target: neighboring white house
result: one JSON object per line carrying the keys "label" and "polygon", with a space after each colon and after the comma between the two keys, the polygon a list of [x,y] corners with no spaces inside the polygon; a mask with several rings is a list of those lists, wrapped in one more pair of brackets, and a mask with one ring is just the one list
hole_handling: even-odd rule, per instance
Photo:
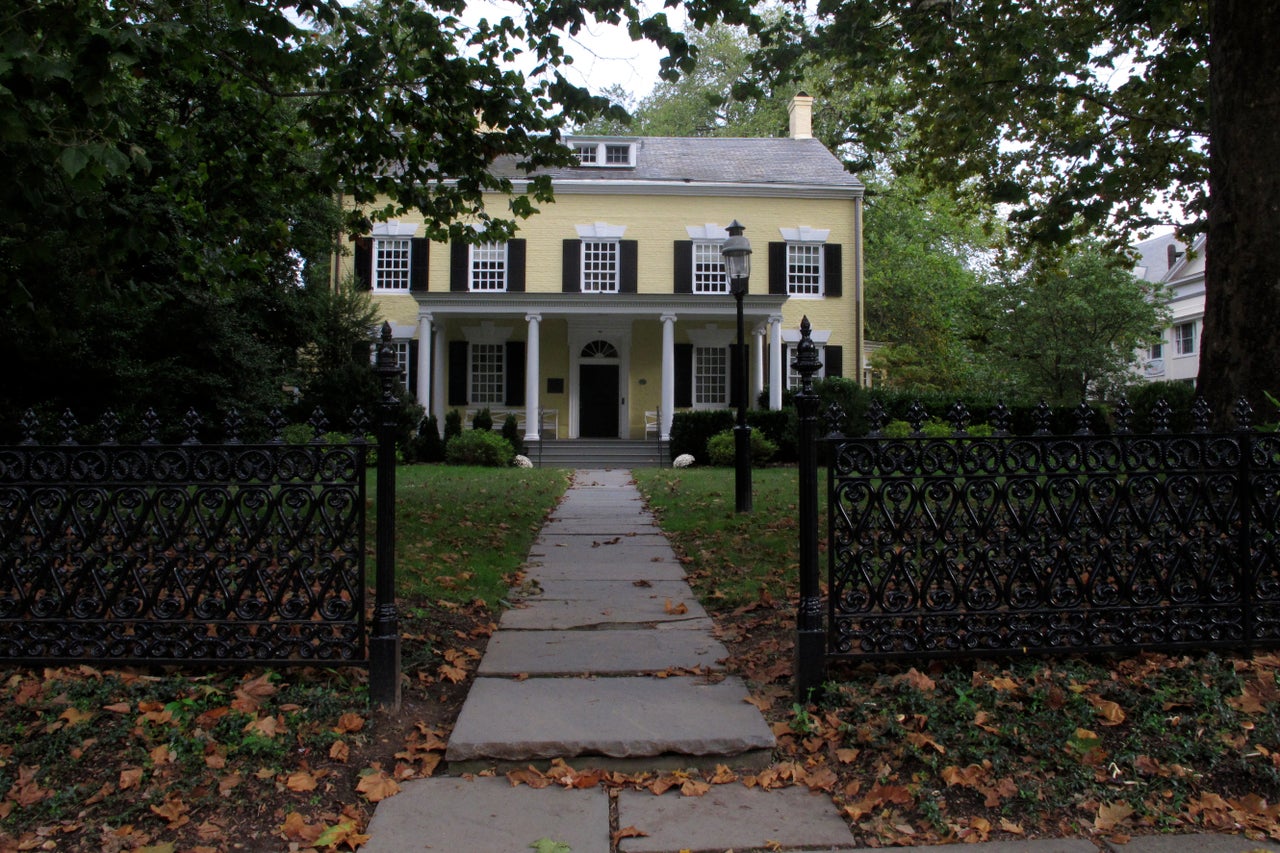
{"label": "neighboring white house", "polygon": [[1163,341],[1141,355],[1140,362],[1143,376],[1150,381],[1181,381],[1194,383],[1198,374],[1205,303],[1205,275],[1204,234],[1195,238],[1191,252],[1172,233],[1137,243],[1134,247],[1140,256],[1134,274],[1140,280],[1163,285],[1171,313],[1171,325],[1163,331]]}

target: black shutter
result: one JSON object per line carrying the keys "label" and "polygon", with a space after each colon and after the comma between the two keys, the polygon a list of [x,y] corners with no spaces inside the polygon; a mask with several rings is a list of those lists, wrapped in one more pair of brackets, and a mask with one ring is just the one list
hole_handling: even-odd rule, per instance
{"label": "black shutter", "polygon": [[359,237],[354,240],[354,262],[355,284],[357,290],[370,290],[372,279],[372,258],[373,240],[369,237]]}
{"label": "black shutter", "polygon": [[526,239],[511,239],[507,245],[507,292],[525,292],[526,254]]}
{"label": "black shutter", "polygon": [[837,297],[842,296],[842,248],[840,244],[825,244],[823,248],[824,254],[824,296]]}
{"label": "black shutter", "polygon": [[688,240],[674,241],[674,283],[673,292],[679,294],[693,293],[693,242]]}
{"label": "black shutter", "polygon": [[506,354],[505,404],[509,406],[523,406],[525,401],[526,345],[523,341],[507,341],[506,346]]}
{"label": "black shutter", "polygon": [[633,294],[638,292],[638,242],[634,240],[621,240],[619,246],[620,275],[619,280],[619,292]]}
{"label": "black shutter", "polygon": [[450,257],[450,292],[467,292],[469,288],[470,268],[470,245],[461,241],[455,241],[451,244]]}
{"label": "black shutter", "polygon": [[469,348],[466,341],[451,341],[448,345],[448,406],[465,406],[468,401],[468,389],[467,385]]}
{"label": "black shutter", "polygon": [[785,242],[769,242],[768,247],[768,268],[769,293],[773,295],[786,295],[788,291],[787,284],[787,273],[786,264],[787,254]]}
{"label": "black shutter", "polygon": [[[417,364],[419,349],[419,341],[416,339],[411,339],[408,343],[408,358],[406,366],[408,389],[416,398],[417,380],[418,373]],[[421,403],[424,401],[417,401]]]}
{"label": "black shutter", "polygon": [[568,293],[577,293],[581,291],[581,240],[567,239],[563,241],[562,254],[562,291]]}
{"label": "black shutter", "polygon": [[425,238],[413,238],[410,242],[411,247],[410,268],[410,276],[409,283],[411,292],[426,292],[428,288],[429,254],[429,240]]}
{"label": "black shutter", "polygon": [[693,344],[676,343],[674,347],[674,407],[679,408],[690,408],[693,404]]}
{"label": "black shutter", "polygon": [[[739,404],[738,388],[746,386],[746,377],[742,376],[742,359],[739,353],[739,345],[734,343],[729,345],[730,364],[729,377],[730,383],[729,406],[736,408]],[[749,365],[750,356],[750,344],[743,344],[746,354],[747,364]],[[749,366],[746,373],[749,377]],[[750,394],[749,388],[746,393]]]}
{"label": "black shutter", "polygon": [[824,377],[841,377],[844,375],[843,370],[842,346],[836,346],[828,345],[823,348]]}

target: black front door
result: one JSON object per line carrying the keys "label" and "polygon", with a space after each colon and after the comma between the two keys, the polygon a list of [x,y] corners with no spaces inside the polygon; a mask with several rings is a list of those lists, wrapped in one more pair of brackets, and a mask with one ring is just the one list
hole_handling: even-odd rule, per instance
{"label": "black front door", "polygon": [[580,369],[579,396],[580,400],[580,421],[579,436],[585,438],[618,438],[618,415],[619,367],[615,364],[581,364]]}

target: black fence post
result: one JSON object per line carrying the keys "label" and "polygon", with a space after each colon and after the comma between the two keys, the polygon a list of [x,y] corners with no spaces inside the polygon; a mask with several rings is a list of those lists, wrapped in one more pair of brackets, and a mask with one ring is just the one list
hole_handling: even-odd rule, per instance
{"label": "black fence post", "polygon": [[823,625],[823,605],[821,596],[818,557],[818,525],[817,422],[818,396],[813,389],[813,376],[821,366],[816,347],[811,338],[811,327],[806,315],[800,325],[801,336],[793,365],[801,377],[801,389],[795,397],[798,415],[799,495],[799,601],[797,609],[797,635],[795,668],[797,701],[806,704],[817,697],[825,677],[826,640]]}
{"label": "black fence post", "polygon": [[396,436],[398,400],[394,392],[394,384],[400,376],[391,342],[391,329],[388,323],[383,324],[374,371],[382,383],[382,397],[377,422],[375,596],[374,615],[370,640],[370,696],[374,704],[393,711],[398,710],[401,702],[401,649],[396,600],[395,555]]}

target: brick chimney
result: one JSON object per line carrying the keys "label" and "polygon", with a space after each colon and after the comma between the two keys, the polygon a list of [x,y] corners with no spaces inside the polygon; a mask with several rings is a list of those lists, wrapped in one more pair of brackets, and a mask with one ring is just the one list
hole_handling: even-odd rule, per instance
{"label": "brick chimney", "polygon": [[789,114],[789,137],[795,139],[808,139],[813,138],[812,127],[812,112],[813,98],[805,93],[800,91],[791,101],[788,108]]}

